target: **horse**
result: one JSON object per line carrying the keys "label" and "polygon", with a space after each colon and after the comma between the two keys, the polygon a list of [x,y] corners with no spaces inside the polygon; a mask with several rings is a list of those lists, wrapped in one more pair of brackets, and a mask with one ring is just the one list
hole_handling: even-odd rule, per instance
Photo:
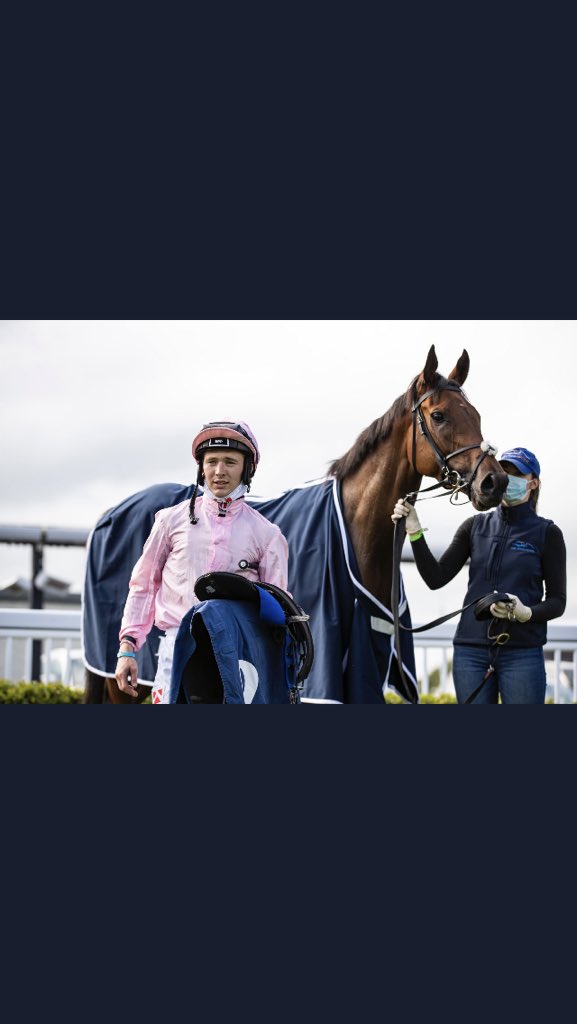
{"label": "horse", "polygon": [[[410,613],[401,578],[395,603],[405,628],[399,651],[394,640],[392,600],[394,529],[390,514],[398,497],[418,492],[423,476],[433,478],[446,495],[465,494],[479,512],[499,505],[509,479],[495,458],[496,452],[482,437],[480,415],[462,390],[471,365],[465,349],[447,377],[439,373],[435,346],[431,346],[423,369],[384,414],[367,426],[345,453],[330,464],[325,478],[266,501],[248,499],[260,512],[280,527],[289,544],[289,592],[310,617],[315,653],[313,668],[303,687],[302,703],[385,703],[385,688],[395,688],[406,701],[415,702],[416,680]],[[114,554],[108,555],[105,543],[97,552],[98,569],[85,584],[85,593],[98,613],[99,601],[94,579],[106,577],[106,564],[119,562],[118,551],[129,542],[133,549],[124,561],[120,579],[114,580],[114,594],[123,598],[105,624],[110,639],[108,663],[95,671],[85,656],[87,671],[85,702],[140,703],[151,690],[140,683],[137,699],[122,694],[113,678],[115,650],[130,573],[151,527],[156,510],[189,498],[193,488],[169,483],[144,490],[124,503],[125,521],[113,508],[103,522],[116,536]],[[84,637],[103,629],[97,613],[83,627]],[[139,678],[150,679],[139,666]],[[338,555],[338,564],[324,559]],[[93,532],[92,543],[98,534],[99,523]],[[111,604],[108,592],[102,603]]]}

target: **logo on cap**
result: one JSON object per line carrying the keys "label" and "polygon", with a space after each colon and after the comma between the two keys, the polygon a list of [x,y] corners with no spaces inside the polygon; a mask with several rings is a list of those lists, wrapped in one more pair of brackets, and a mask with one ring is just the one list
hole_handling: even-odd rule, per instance
{"label": "logo on cap", "polygon": [[525,472],[530,472],[540,477],[540,466],[538,460],[534,454],[527,449],[521,448],[515,448],[503,452],[500,458],[500,462],[509,461],[516,465],[520,469],[525,469]]}

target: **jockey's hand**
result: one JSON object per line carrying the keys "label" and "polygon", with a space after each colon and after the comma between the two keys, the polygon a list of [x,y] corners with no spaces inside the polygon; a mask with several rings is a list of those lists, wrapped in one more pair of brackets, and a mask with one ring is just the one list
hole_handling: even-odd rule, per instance
{"label": "jockey's hand", "polygon": [[[115,674],[115,678],[120,690],[130,696],[138,696],[137,681],[137,662],[135,658],[131,657],[118,657]],[[127,651],[131,651],[133,649],[127,646],[123,648]]]}
{"label": "jockey's hand", "polygon": [[411,534],[418,533],[422,528],[418,517],[413,505],[404,499],[399,499],[395,505],[391,520],[395,523],[405,517],[405,529],[407,534]]}
{"label": "jockey's hand", "polygon": [[524,623],[530,620],[532,616],[532,610],[528,607],[524,605],[516,595],[508,594],[509,601],[505,602],[495,602],[490,607],[491,614],[496,618]]}

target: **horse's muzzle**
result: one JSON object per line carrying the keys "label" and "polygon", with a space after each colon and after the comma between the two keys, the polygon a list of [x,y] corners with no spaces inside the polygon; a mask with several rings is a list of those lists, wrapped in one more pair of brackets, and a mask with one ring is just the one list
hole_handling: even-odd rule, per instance
{"label": "horse's muzzle", "polygon": [[499,505],[507,487],[508,483],[508,476],[504,471],[498,472],[490,472],[486,474],[479,480],[474,480],[471,492],[471,500],[475,508],[481,511],[495,507]]}

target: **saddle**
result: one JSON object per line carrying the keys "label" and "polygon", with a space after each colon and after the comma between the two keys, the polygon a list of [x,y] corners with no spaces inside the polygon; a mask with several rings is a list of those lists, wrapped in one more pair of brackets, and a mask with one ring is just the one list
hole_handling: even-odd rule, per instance
{"label": "saddle", "polygon": [[262,582],[254,583],[238,573],[221,571],[202,574],[195,582],[194,591],[199,601],[214,599],[243,600],[258,604],[260,609],[260,617],[274,628],[279,628],[287,631],[292,642],[296,659],[296,684],[302,686],[312,667],[314,656],[314,645],[309,623],[309,617],[290,595],[275,585]]}

